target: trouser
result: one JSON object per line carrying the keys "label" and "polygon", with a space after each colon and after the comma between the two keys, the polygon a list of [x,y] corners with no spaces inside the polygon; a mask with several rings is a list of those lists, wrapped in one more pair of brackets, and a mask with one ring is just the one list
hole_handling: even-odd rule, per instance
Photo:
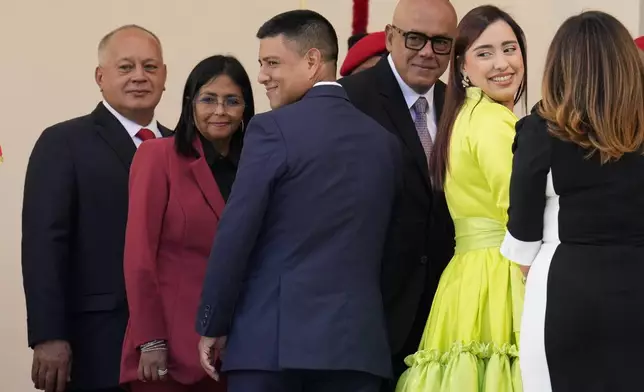
{"label": "trouser", "polygon": [[145,382],[136,381],[129,384],[129,388],[130,392],[225,392],[226,388],[225,383],[218,382],[208,377],[197,383],[189,385],[181,384],[171,379],[166,381],[150,382]]}
{"label": "trouser", "polygon": [[382,383],[382,378],[371,374],[355,371],[296,370],[287,370],[283,371],[232,371],[228,373],[228,392],[378,392]]}

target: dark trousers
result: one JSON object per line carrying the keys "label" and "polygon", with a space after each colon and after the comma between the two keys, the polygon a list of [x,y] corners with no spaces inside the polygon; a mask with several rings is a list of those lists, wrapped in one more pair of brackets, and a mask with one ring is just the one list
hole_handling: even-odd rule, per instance
{"label": "dark trousers", "polygon": [[228,373],[228,392],[378,392],[382,383],[382,378],[367,373],[352,371],[297,370],[273,371],[232,371]]}
{"label": "dark trousers", "polygon": [[208,377],[197,383],[190,385],[181,384],[171,379],[161,382],[143,382],[137,381],[130,383],[129,388],[130,392],[217,392],[226,391],[226,384],[218,382],[209,377]]}
{"label": "dark trousers", "polygon": [[432,300],[428,295],[423,295],[419,304],[416,316],[409,334],[401,350],[392,356],[392,364],[394,379],[383,381],[380,392],[395,392],[397,381],[404,371],[408,368],[404,361],[406,357],[418,351],[419,346],[428,318],[431,306]]}

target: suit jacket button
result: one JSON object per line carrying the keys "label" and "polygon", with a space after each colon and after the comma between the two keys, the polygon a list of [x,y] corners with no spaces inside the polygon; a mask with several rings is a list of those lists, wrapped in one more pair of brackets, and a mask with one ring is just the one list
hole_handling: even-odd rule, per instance
{"label": "suit jacket button", "polygon": [[201,323],[203,327],[205,327],[207,323],[207,320],[206,319],[202,319]]}
{"label": "suit jacket button", "polygon": [[206,311],[209,311],[210,309],[210,305],[206,305],[205,308]]}
{"label": "suit jacket button", "polygon": [[420,264],[423,265],[427,264],[428,259],[427,256],[422,256],[420,259]]}

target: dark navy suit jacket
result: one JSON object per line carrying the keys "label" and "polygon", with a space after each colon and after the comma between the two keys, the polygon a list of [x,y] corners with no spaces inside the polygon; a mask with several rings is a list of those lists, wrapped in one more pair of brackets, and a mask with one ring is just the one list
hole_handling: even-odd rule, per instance
{"label": "dark navy suit jacket", "polygon": [[254,117],[248,127],[236,180],[220,221],[208,266],[197,323],[198,332],[203,336],[228,336],[228,344],[222,370],[248,370],[277,371],[285,369],[350,370],[366,372],[383,377],[391,377],[391,363],[380,288],[381,258],[395,196],[401,185],[401,147],[397,139],[375,121],[352,106],[340,85],[319,85],[314,87],[298,102]]}

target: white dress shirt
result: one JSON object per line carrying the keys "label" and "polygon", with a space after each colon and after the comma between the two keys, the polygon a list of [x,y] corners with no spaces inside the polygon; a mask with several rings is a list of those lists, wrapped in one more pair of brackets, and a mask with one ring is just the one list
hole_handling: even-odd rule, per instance
{"label": "white dress shirt", "polygon": [[339,83],[332,81],[323,81],[315,83],[313,87],[326,85],[330,85],[342,87]]}
{"label": "white dress shirt", "polygon": [[137,149],[142,142],[136,135],[142,128],[146,128],[152,131],[157,139],[162,136],[158,128],[158,123],[154,118],[147,126],[143,127],[128,119],[123,116],[119,113],[104,100],[102,102],[105,107],[114,115],[127,131],[134,143]]}
{"label": "white dress shirt", "polygon": [[388,55],[387,59],[394,75],[400,87],[413,121],[415,118],[415,113],[412,107],[419,97],[424,96],[428,102],[427,121],[428,129],[433,143],[435,141],[437,130],[435,109],[434,102],[434,86],[431,87],[428,92],[422,95],[416,92],[404,82],[394,65],[391,55]]}

